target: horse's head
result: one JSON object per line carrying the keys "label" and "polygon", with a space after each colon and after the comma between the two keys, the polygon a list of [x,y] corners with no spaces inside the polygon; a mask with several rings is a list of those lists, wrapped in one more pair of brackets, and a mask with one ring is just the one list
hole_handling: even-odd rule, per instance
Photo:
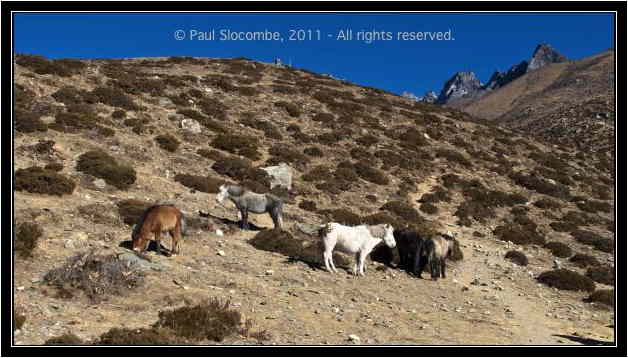
{"label": "horse's head", "polygon": [[135,251],[139,252],[143,251],[145,244],[145,240],[142,240],[142,236],[139,233],[133,232],[132,237],[132,249]]}
{"label": "horse's head", "polygon": [[226,184],[224,184],[219,187],[218,195],[217,193],[216,198],[216,199],[221,205],[227,196],[228,192],[228,188]]}
{"label": "horse's head", "polygon": [[394,236],[394,228],[389,224],[385,224],[384,226],[385,234],[383,239],[385,243],[388,247],[393,248],[396,246],[396,242]]}

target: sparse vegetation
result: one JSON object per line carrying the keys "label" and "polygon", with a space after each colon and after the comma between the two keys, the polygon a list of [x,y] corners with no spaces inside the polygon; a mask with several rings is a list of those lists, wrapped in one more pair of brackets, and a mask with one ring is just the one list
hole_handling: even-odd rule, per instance
{"label": "sparse vegetation", "polygon": [[587,269],[586,276],[590,278],[594,281],[600,283],[610,285],[615,285],[615,278],[614,269],[609,266],[605,266],[599,265],[597,266],[592,266]]}
{"label": "sparse vegetation", "polygon": [[325,219],[325,221],[332,222],[336,222],[343,225],[352,226],[356,226],[362,224],[362,218],[358,215],[346,209],[327,209],[325,210],[319,210],[319,214],[321,214]]}
{"label": "sparse vegetation", "polygon": [[550,250],[554,257],[555,256],[561,258],[565,258],[569,257],[573,255],[573,252],[571,248],[567,245],[563,243],[555,241],[550,241],[552,242],[547,242],[544,247]]}
{"label": "sparse vegetation", "polygon": [[99,345],[165,345],[188,344],[189,342],[185,339],[176,335],[174,331],[168,328],[154,328],[156,327],[133,329],[115,327],[104,333],[96,340],[94,344]]}
{"label": "sparse vegetation", "polygon": [[587,254],[582,254],[578,253],[571,257],[569,261],[573,263],[575,265],[582,268],[585,268],[589,266],[597,266],[601,264],[595,257]]}
{"label": "sparse vegetation", "polygon": [[23,169],[18,169],[15,173],[15,190],[20,191],[26,191],[31,193],[51,195],[61,196],[65,195],[72,194],[76,186],[75,182],[69,178],[52,170],[42,168],[40,167],[34,166]]}
{"label": "sparse vegetation", "polygon": [[20,330],[23,326],[26,321],[26,316],[14,309],[13,316],[13,330]]}
{"label": "sparse vegetation", "polygon": [[587,297],[584,301],[591,302],[601,303],[609,306],[614,307],[614,290],[610,289],[599,289],[601,290],[596,290]]}
{"label": "sparse vegetation", "polygon": [[302,200],[298,205],[301,209],[312,212],[316,212],[317,211],[317,207],[315,202],[314,201],[306,200]]}
{"label": "sparse vegetation", "polygon": [[78,60],[70,59],[63,59],[49,60],[42,56],[23,54],[16,54],[16,64],[28,68],[34,72],[41,75],[44,74],[50,74],[62,77],[69,77],[82,71],[87,65]]}
{"label": "sparse vegetation", "polygon": [[599,235],[589,231],[583,230],[575,230],[570,233],[577,241],[583,244],[595,247],[597,250],[609,253],[612,253],[614,250],[614,243],[613,239],[605,238]]}
{"label": "sparse vegetation", "polygon": [[134,199],[128,199],[117,202],[116,206],[117,205],[120,216],[125,224],[130,225],[135,225],[139,220],[141,216],[147,208],[151,206],[151,203]]}
{"label": "sparse vegetation", "polygon": [[45,132],[47,131],[48,127],[40,118],[41,116],[32,112],[16,108],[14,112],[14,127],[16,131],[24,133]]}
{"label": "sparse vegetation", "polygon": [[68,332],[64,334],[57,336],[52,337],[45,341],[44,345],[81,345],[86,344],[85,342],[73,333]]}
{"label": "sparse vegetation", "polygon": [[558,269],[544,272],[538,276],[537,280],[542,283],[555,288],[562,290],[580,291],[593,292],[595,289],[595,284],[593,280],[576,272],[565,269]]}
{"label": "sparse vegetation", "polygon": [[258,160],[261,156],[258,150],[258,140],[254,137],[240,135],[224,134],[220,134],[211,141],[211,146],[231,153],[243,156],[251,160]]}
{"label": "sparse vegetation", "polygon": [[273,145],[269,150],[269,153],[272,157],[268,160],[267,165],[277,165],[283,162],[289,163],[293,165],[298,168],[303,168],[309,163],[310,159],[305,155],[295,150],[291,147],[287,145],[283,144]]}
{"label": "sparse vegetation", "polygon": [[279,101],[281,102],[276,102],[275,105],[277,107],[284,108],[291,117],[293,117],[297,118],[301,115],[301,111],[297,105],[283,101]]}
{"label": "sparse vegetation", "polygon": [[118,164],[115,158],[100,150],[93,150],[85,153],[80,156],[77,162],[76,170],[104,179],[108,184],[112,185],[121,190],[125,190],[135,183],[136,177],[136,172],[132,167],[124,165]]}
{"label": "sparse vegetation", "polygon": [[218,189],[220,185],[225,184],[226,181],[215,178],[211,176],[201,176],[186,174],[177,174],[174,179],[183,185],[198,191],[209,193],[218,193]]}
{"label": "sparse vegetation", "polygon": [[544,237],[534,229],[528,226],[524,226],[517,224],[509,223],[511,224],[506,224],[496,227],[493,233],[499,240],[506,241],[510,241],[517,245],[531,245],[529,244],[543,245],[546,241]]}
{"label": "sparse vegetation", "polygon": [[155,141],[158,143],[161,148],[170,152],[175,152],[178,148],[180,144],[179,140],[175,137],[169,134],[164,134],[166,135],[160,135],[156,137],[155,136]]}
{"label": "sparse vegetation", "polygon": [[79,253],[69,258],[64,265],[48,272],[44,277],[44,282],[66,291],[65,298],[71,299],[75,296],[73,291],[82,291],[92,303],[99,303],[110,295],[123,295],[130,289],[143,285],[144,274],[130,262],[120,261],[115,255],[101,256],[91,252]]}
{"label": "sparse vegetation", "polygon": [[24,222],[17,226],[15,237],[14,245],[13,246],[15,251],[22,257],[27,258],[31,258],[33,255],[33,251],[37,246],[39,238],[42,236],[43,232],[42,228],[36,223],[32,222]]}
{"label": "sparse vegetation", "polygon": [[529,262],[527,256],[523,253],[519,251],[513,250],[511,250],[506,253],[505,258],[520,266],[527,266]]}

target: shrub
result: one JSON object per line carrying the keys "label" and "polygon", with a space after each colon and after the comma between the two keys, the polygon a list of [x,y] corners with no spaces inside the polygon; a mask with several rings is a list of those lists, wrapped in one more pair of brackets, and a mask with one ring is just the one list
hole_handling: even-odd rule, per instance
{"label": "shrub", "polygon": [[558,270],[546,271],[539,275],[537,279],[540,282],[552,287],[562,290],[582,291],[593,292],[595,289],[595,284],[593,280],[576,272],[565,269],[556,269]]}
{"label": "shrub", "polygon": [[602,289],[600,290],[596,290],[587,297],[584,301],[591,302],[596,302],[604,304],[613,307],[614,305],[614,290],[610,289]]}
{"label": "shrub", "polygon": [[549,249],[555,257],[566,258],[572,256],[573,252],[571,248],[567,245],[563,243],[554,241],[553,241],[545,243],[545,248]]}
{"label": "shrub", "polygon": [[298,117],[302,114],[301,113],[300,109],[295,104],[286,102],[284,101],[279,101],[281,102],[276,102],[275,105],[277,107],[284,108],[291,117]]}
{"label": "shrub", "polygon": [[53,195],[61,196],[67,194],[72,194],[76,186],[73,180],[59,173],[39,167],[34,166],[23,169],[18,169],[15,173],[15,190],[22,191],[26,191],[31,193]]}
{"label": "shrub", "polygon": [[370,167],[366,164],[360,162],[356,162],[358,163],[353,164],[353,168],[359,177],[365,180],[378,185],[388,185],[389,181],[388,177],[381,171],[375,168]]}
{"label": "shrub", "polygon": [[157,328],[153,327],[151,328],[130,329],[128,328],[112,328],[108,331],[104,333],[96,340],[95,344],[100,345],[169,345],[184,344],[188,343],[185,339],[176,336],[174,332],[168,328]]}
{"label": "shrub", "polygon": [[100,150],[94,150],[85,153],[80,156],[77,162],[77,170],[105,180],[108,184],[112,185],[121,190],[127,190],[136,180],[136,172],[132,167],[118,164],[115,158]]}
{"label": "shrub", "polygon": [[439,148],[436,152],[437,157],[441,157],[446,159],[450,162],[454,162],[459,164],[465,167],[469,167],[472,165],[470,161],[466,158],[466,156],[459,152],[454,150],[440,149]]}
{"label": "shrub", "polygon": [[16,311],[14,311],[13,314],[13,330],[20,330],[23,326],[26,320],[26,316]]}
{"label": "shrub", "polygon": [[55,118],[55,122],[48,127],[53,130],[61,132],[74,133],[78,132],[80,130],[90,129],[94,128],[98,126],[98,117],[97,117],[91,113],[85,112],[81,113],[71,112],[65,112],[63,113],[59,113]]}
{"label": "shrub", "polygon": [[358,215],[348,210],[344,209],[328,209],[324,210],[319,210],[319,214],[323,215],[326,221],[335,222],[343,225],[352,226],[356,226],[362,224],[362,218]]}
{"label": "shrub", "polygon": [[39,225],[35,223],[27,222],[22,222],[17,228],[15,236],[14,246],[14,250],[21,256],[27,258],[31,258],[33,255],[33,251],[37,246],[38,240],[43,235],[43,231]]}
{"label": "shrub", "polygon": [[335,119],[335,118],[334,114],[322,112],[324,113],[318,113],[314,116],[312,118],[313,121],[321,122],[326,123],[333,123]]}
{"label": "shrub", "polygon": [[120,120],[126,118],[126,112],[123,110],[114,110],[114,111],[111,116],[112,116],[112,118]]}
{"label": "shrub", "polygon": [[356,143],[357,143],[362,146],[369,147],[374,145],[378,143],[379,139],[375,136],[371,135],[366,135],[360,137],[356,139]]}
{"label": "shrub", "polygon": [[262,156],[258,151],[258,140],[254,137],[240,135],[222,134],[217,135],[210,144],[214,147],[231,153],[243,156],[252,160],[257,160]]}
{"label": "shrub", "polygon": [[385,210],[399,217],[407,222],[413,223],[421,221],[422,219],[418,212],[408,203],[400,201],[390,201],[381,207],[381,210]]}
{"label": "shrub", "polygon": [[331,177],[331,172],[329,168],[325,166],[321,165],[320,165],[313,168],[308,172],[301,177],[302,180],[309,182],[321,181],[326,180]]}
{"label": "shrub", "polygon": [[431,215],[436,214],[439,212],[438,207],[430,203],[423,203],[420,205],[420,209],[421,211]]}
{"label": "shrub", "polygon": [[610,285],[614,285],[615,277],[614,271],[612,267],[599,265],[600,266],[592,266],[587,269],[586,276],[590,278],[594,281],[600,283]]}
{"label": "shrub", "polygon": [[49,60],[44,57],[36,55],[18,54],[16,57],[16,64],[28,68],[38,74],[50,74],[62,77],[68,77],[80,72],[86,65],[78,60],[68,59]]}
{"label": "shrub", "polygon": [[225,159],[224,155],[218,151],[213,149],[210,150],[206,149],[198,149],[196,153],[206,158],[216,161],[220,160]]}
{"label": "shrub", "polygon": [[587,201],[577,203],[578,208],[582,210],[590,213],[603,212],[610,213],[612,210],[612,206],[608,203],[603,201],[589,200],[585,200]]}
{"label": "shrub", "polygon": [[14,114],[14,127],[16,131],[24,133],[43,132],[47,131],[48,127],[42,120],[41,122],[40,116],[32,112],[19,109],[15,109]]}
{"label": "shrub", "polygon": [[516,224],[505,224],[494,228],[493,234],[499,239],[503,241],[510,241],[517,245],[527,245],[531,244],[542,245],[545,243],[545,238],[541,234],[529,227]]}
{"label": "shrub", "polygon": [[537,207],[537,208],[544,209],[554,210],[562,208],[564,206],[559,202],[554,200],[543,198],[533,203],[533,205]]}
{"label": "shrub", "polygon": [[[71,293],[70,289],[83,291],[92,303],[99,303],[109,295],[123,295],[128,290],[143,285],[144,274],[137,268],[135,262],[119,260],[116,255],[99,256],[92,251],[77,254],[69,258],[64,265],[48,272],[44,277],[44,281],[61,289],[67,290]],[[67,298],[72,298],[74,294],[70,294]]]}
{"label": "shrub", "polygon": [[585,268],[589,266],[597,266],[602,264],[593,256],[585,254],[576,254],[569,260],[571,262],[575,265],[582,268]]}
{"label": "shrub", "polygon": [[178,148],[180,144],[180,142],[174,136],[167,134],[165,135],[160,135],[156,137],[155,136],[155,141],[158,143],[161,148],[170,152],[175,152]]}
{"label": "shrub", "polygon": [[597,250],[609,253],[612,253],[614,249],[614,243],[613,239],[608,239],[589,231],[581,230],[575,230],[570,233],[578,242],[583,244],[595,247]]}
{"label": "shrub", "polygon": [[195,175],[183,174],[177,174],[174,179],[183,185],[201,192],[212,193],[218,193],[220,185],[225,184],[225,181],[209,176],[204,177]]}
{"label": "shrub", "polygon": [[52,337],[45,341],[44,345],[80,345],[85,344],[82,339],[72,333],[65,333],[65,334],[57,336]]}
{"label": "shrub", "polygon": [[312,212],[316,212],[317,210],[316,202],[308,200],[304,200],[300,202],[298,206],[302,209],[308,211]]}
{"label": "shrub", "polygon": [[86,99],[88,103],[97,103],[99,102],[114,107],[118,107],[123,109],[128,110],[134,111],[139,109],[139,106],[134,102],[132,98],[127,95],[123,92],[116,88],[108,87],[97,87],[89,93],[89,97]]}
{"label": "shrub", "polygon": [[118,211],[124,223],[128,225],[135,225],[139,220],[142,215],[151,205],[149,202],[140,201],[135,199],[128,199],[120,201],[116,204],[118,208]]}
{"label": "shrub", "polygon": [[[270,177],[267,172],[259,168],[252,168],[250,162],[239,158],[227,158],[216,161],[211,168],[218,173],[224,175],[241,182],[248,181],[257,182],[266,189],[262,192],[266,192],[270,186]],[[250,189],[254,191],[253,188]]]}
{"label": "shrub", "polygon": [[418,201],[421,203],[433,204],[441,202],[447,202],[452,201],[447,192],[443,187],[437,186],[432,189],[432,192],[424,194]]}
{"label": "shrub", "polygon": [[323,152],[317,147],[308,147],[303,150],[303,153],[309,156],[314,157],[321,157],[323,156]]}
{"label": "shrub", "polygon": [[509,176],[516,184],[526,188],[532,190],[539,192],[539,193],[551,196],[561,199],[568,199],[570,195],[568,187],[559,183],[553,184],[543,179],[538,178],[530,175],[526,175],[521,173],[513,173]]}
{"label": "shrub", "polygon": [[523,253],[519,251],[513,250],[506,252],[505,258],[511,261],[520,266],[527,266],[528,264],[528,260],[527,256]]}
{"label": "shrub", "polygon": [[227,120],[227,115],[226,113],[227,107],[223,104],[217,100],[212,98],[202,98],[197,104],[201,111],[207,115],[215,119],[223,121]]}
{"label": "shrub", "polygon": [[385,212],[378,212],[371,214],[362,218],[363,223],[369,225],[389,224],[396,228],[403,226],[399,219],[395,218],[389,214]]}
{"label": "shrub", "polygon": [[268,160],[267,164],[272,165],[276,165],[282,162],[290,163],[297,167],[302,168],[309,163],[310,158],[301,153],[284,144],[279,144],[277,145],[273,145],[269,150],[269,154],[273,156]]}

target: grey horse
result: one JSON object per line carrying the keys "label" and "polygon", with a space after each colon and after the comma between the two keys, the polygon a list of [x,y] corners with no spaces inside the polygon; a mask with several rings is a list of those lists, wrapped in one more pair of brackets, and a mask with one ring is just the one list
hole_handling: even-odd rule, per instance
{"label": "grey horse", "polygon": [[275,227],[281,229],[283,222],[282,213],[283,201],[272,194],[261,194],[255,193],[237,185],[230,185],[224,184],[219,187],[219,191],[215,199],[222,205],[225,199],[229,199],[235,204],[241,215],[241,228],[245,230],[249,230],[248,219],[248,212],[260,214],[268,212],[272,219]]}

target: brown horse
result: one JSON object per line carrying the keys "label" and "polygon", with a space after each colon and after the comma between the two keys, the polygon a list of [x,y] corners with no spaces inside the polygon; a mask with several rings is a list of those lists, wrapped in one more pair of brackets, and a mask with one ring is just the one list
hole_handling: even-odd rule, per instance
{"label": "brown horse", "polygon": [[171,253],[176,254],[180,253],[180,242],[186,230],[186,225],[183,213],[178,209],[172,205],[157,205],[147,208],[133,230],[132,237],[132,244],[133,250],[139,253],[146,251],[152,236],[157,244],[157,250],[158,254],[162,253],[161,246],[161,238],[162,232],[169,232],[172,239]]}

